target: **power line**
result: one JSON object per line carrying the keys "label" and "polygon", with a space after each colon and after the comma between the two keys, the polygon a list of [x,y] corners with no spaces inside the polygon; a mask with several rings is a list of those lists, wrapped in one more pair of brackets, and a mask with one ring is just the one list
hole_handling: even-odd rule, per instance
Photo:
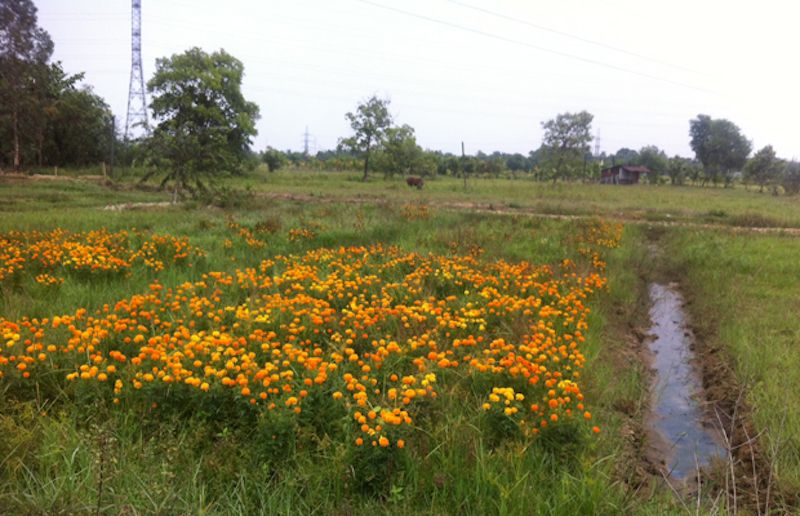
{"label": "power line", "polygon": [[694,73],[700,73],[698,71],[655,58],[634,52],[598,41],[541,25],[525,20],[507,15],[494,11],[453,0],[446,0],[453,4],[487,14],[499,18],[525,25],[536,29],[572,39],[624,54],[655,63]]}
{"label": "power line", "polygon": [[[299,45],[312,51],[337,54],[343,51],[353,55],[359,55],[370,58],[374,57],[383,60],[389,59],[397,61],[416,63],[428,63],[433,66],[455,70],[463,70],[468,71],[472,68],[458,66],[444,61],[417,57],[413,59],[397,55],[376,54],[365,52],[360,52],[349,47],[344,47],[333,45],[322,47],[305,44],[298,40]],[[259,62],[282,63],[294,67],[316,70],[323,70],[320,65],[304,65],[294,61],[271,58],[267,61],[260,55],[237,54],[248,58],[248,62]],[[200,29],[206,32],[215,32],[214,29],[204,25],[168,19],[159,19],[151,15],[147,18],[160,25],[169,26],[178,26],[194,30]],[[281,44],[286,44],[287,40],[266,38],[262,35],[256,35],[238,31],[236,37],[246,37],[261,42],[271,42]],[[524,71],[518,70],[511,71],[498,66],[482,65],[484,69],[496,71],[503,74],[513,73],[517,76],[525,75],[531,77],[535,77]],[[348,72],[362,76],[365,70],[354,71],[346,70],[337,67],[330,67],[337,77],[341,77]],[[388,79],[398,79],[408,83],[407,79],[403,76],[397,76],[386,74],[377,74],[367,69],[372,77],[384,77]],[[568,74],[551,74],[555,76],[575,79],[574,75]],[[597,79],[590,77],[581,80],[583,84]],[[424,82],[438,82],[429,80]],[[347,88],[353,88],[349,84]],[[422,84],[418,82],[414,84]]]}
{"label": "power line", "polygon": [[368,5],[445,26],[480,35],[489,38],[530,48],[543,52],[552,54],[611,69],[629,74],[694,90],[710,93],[707,89],[657,76],[652,75],[609,63],[565,52],[544,47],[504,36],[499,35],[432,17],[366,0],[354,0]]}

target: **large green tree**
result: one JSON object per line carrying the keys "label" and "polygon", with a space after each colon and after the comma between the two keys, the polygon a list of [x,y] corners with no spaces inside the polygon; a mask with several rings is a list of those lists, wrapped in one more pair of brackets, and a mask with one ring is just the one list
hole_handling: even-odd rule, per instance
{"label": "large green tree", "polygon": [[152,100],[151,105],[157,125],[148,144],[156,162],[167,170],[161,183],[162,188],[173,181],[173,202],[185,190],[192,194],[207,189],[206,177],[213,179],[221,174],[238,172],[248,159],[251,139],[256,133],[255,122],[260,114],[257,105],[246,100],[240,90],[244,68],[241,62],[223,50],[209,54],[196,47],[183,53],[156,60],[156,73],[147,85]]}
{"label": "large green tree", "polygon": [[699,114],[697,118],[690,121],[690,143],[698,161],[702,163],[705,174],[705,180],[709,179],[716,185],[721,175],[728,185],[732,180],[732,173],[741,170],[744,166],[752,147],[750,142],[741,132],[738,126],[725,119],[713,119],[707,115]]}
{"label": "large green tree", "polygon": [[367,181],[370,157],[373,150],[383,144],[387,131],[392,126],[392,117],[389,111],[389,99],[381,99],[374,95],[359,104],[354,112],[349,112],[345,115],[354,133],[351,137],[341,139],[339,143],[340,148],[346,149],[358,154],[363,160],[363,180]]}
{"label": "large green tree", "polygon": [[584,110],[578,113],[561,113],[555,118],[542,123],[544,134],[542,146],[544,157],[544,168],[551,170],[553,181],[576,174],[583,167],[586,154],[590,151],[590,142],[592,141],[591,126],[593,115]]}
{"label": "large green tree", "polygon": [[31,0],[1,0],[0,5],[0,117],[11,133],[13,168],[18,171],[22,163],[22,153],[25,136],[35,132],[37,128],[31,126],[33,121],[41,121],[33,114],[41,111],[42,92],[46,90],[48,71],[48,63],[53,51],[53,44],[49,34],[37,25],[37,9]]}

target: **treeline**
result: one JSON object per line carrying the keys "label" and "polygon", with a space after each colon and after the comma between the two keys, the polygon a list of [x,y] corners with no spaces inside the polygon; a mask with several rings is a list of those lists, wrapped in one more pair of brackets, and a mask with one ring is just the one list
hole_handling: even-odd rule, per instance
{"label": "treeline", "polygon": [[[593,182],[600,180],[602,169],[618,165],[635,165],[647,167],[652,173],[644,176],[642,181],[651,184],[710,186],[729,186],[736,182],[776,193],[800,194],[800,163],[778,159],[771,147],[761,150],[748,160],[742,170],[722,175],[705,168],[697,159],[668,155],[656,146],[646,146],[638,150],[622,148],[612,154],[602,152],[598,154],[586,153],[577,166],[573,166],[559,178],[564,181]],[[483,178],[524,178],[541,181],[553,180],[554,174],[545,159],[546,150],[540,148],[527,154],[495,152],[488,154],[481,151],[463,158],[455,154],[420,149],[420,159],[410,161],[405,167],[394,167],[393,160],[383,159],[384,150],[378,150],[371,169],[385,177],[406,173],[411,175],[463,177],[464,172],[470,177]],[[358,170],[364,164],[356,153],[340,150],[324,150],[312,155],[290,150],[283,151],[270,147],[253,157],[267,166],[268,170],[307,170],[337,172],[350,172]]]}
{"label": "treeline", "polygon": [[591,182],[599,180],[603,169],[619,165],[638,165],[648,169],[642,180],[653,184],[731,186],[736,182],[758,186],[761,191],[768,187],[774,193],[800,194],[800,163],[779,159],[770,145],[750,156],[752,144],[735,124],[725,119],[714,119],[702,114],[689,122],[690,143],[696,157],[669,156],[655,145],[645,146],[638,150],[623,147],[613,154],[591,152],[593,114],[586,112],[560,114],[542,124],[545,133],[541,147],[527,154],[494,152],[489,155],[479,150],[475,155],[464,156],[423,149],[417,144],[414,130],[410,125],[395,126],[388,108],[390,100],[373,97],[359,104],[355,112],[345,114],[353,130],[353,135],[341,139],[336,150],[326,150],[311,156],[289,150],[283,152],[270,146],[258,155],[271,171],[289,167],[330,171],[351,171],[362,168],[364,180],[371,169],[388,177],[397,174],[402,175],[476,177],[525,177],[542,181],[574,181]]}
{"label": "treeline", "polygon": [[[465,171],[473,176],[496,177],[533,172],[537,163],[535,153],[529,155],[495,152],[489,154],[479,151],[474,155],[463,157],[453,154],[419,148],[406,155],[399,155],[391,149],[378,148],[375,152],[370,170],[388,177],[396,175],[410,175],[429,176],[442,175],[459,176]],[[363,165],[363,161],[356,152],[341,150],[324,150],[312,155],[290,150],[282,151],[269,147],[258,155],[261,162],[265,163],[270,171],[282,169],[297,169],[338,172],[359,170]]]}

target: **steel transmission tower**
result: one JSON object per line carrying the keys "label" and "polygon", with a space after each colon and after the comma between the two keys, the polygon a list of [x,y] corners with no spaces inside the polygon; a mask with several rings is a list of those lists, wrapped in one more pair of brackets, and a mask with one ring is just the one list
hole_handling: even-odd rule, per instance
{"label": "steel transmission tower", "polygon": [[139,127],[148,135],[149,129],[142,67],[141,50],[141,0],[132,0],[131,38],[131,66],[128,103],[125,133],[125,138],[129,140],[133,127]]}

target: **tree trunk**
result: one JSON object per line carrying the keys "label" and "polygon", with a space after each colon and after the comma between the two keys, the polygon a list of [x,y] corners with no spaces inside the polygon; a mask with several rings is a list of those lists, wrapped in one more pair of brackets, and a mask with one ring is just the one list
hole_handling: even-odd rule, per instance
{"label": "tree trunk", "polygon": [[553,184],[555,185],[558,179],[561,174],[561,169],[563,162],[563,157],[561,156],[560,155],[558,161],[556,165],[556,169],[553,178]]}
{"label": "tree trunk", "polygon": [[368,177],[369,156],[370,156],[369,152],[368,150],[365,156],[364,167],[364,169],[362,181],[366,182]]}
{"label": "tree trunk", "polygon": [[39,134],[37,140],[37,145],[38,149],[37,150],[38,166],[41,167],[43,166],[43,153],[44,135],[42,130]]}
{"label": "tree trunk", "polygon": [[13,127],[14,149],[14,171],[19,173],[21,157],[20,156],[19,124],[18,121],[18,112],[16,107],[13,112]]}

